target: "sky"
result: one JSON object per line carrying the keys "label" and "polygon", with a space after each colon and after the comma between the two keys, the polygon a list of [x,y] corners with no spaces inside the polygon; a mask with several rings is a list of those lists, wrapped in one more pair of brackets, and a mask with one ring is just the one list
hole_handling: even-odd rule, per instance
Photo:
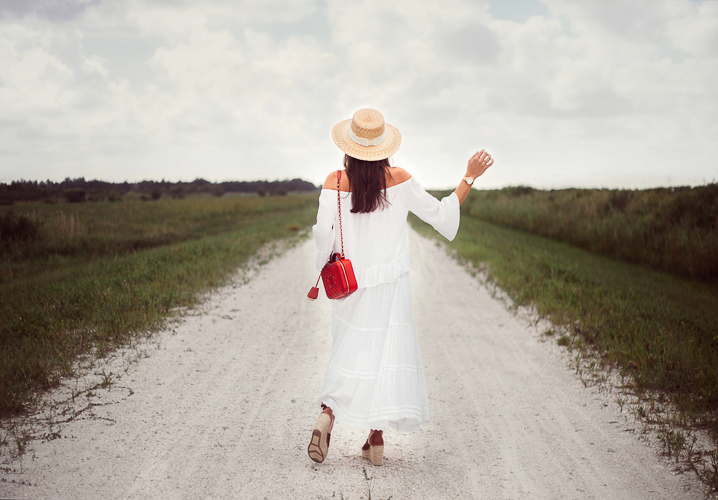
{"label": "sky", "polygon": [[447,188],[459,184],[469,157],[481,148],[491,152],[496,162],[476,184],[481,188],[528,185],[540,188],[585,187],[637,188],[718,182],[718,0],[351,0],[202,0],[0,0],[0,182],[84,177],[117,182],[147,180],[190,181],[199,177],[212,181],[302,178],[320,184],[330,171],[341,168],[343,154],[331,141],[330,128],[363,107],[376,108],[402,133],[403,141],[392,162],[408,171],[427,188]]}

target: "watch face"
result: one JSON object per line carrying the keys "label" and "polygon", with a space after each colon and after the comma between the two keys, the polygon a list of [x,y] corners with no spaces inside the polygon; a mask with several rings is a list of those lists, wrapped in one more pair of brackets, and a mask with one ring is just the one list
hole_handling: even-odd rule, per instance
{"label": "watch face", "polygon": [[468,183],[466,184],[472,185],[473,183],[473,178],[469,177],[466,177],[465,180]]}

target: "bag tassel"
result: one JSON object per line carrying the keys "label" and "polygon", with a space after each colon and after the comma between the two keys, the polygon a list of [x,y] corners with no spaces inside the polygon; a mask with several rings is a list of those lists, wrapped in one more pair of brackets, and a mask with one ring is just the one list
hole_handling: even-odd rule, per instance
{"label": "bag tassel", "polygon": [[319,288],[318,290],[318,285],[319,281],[321,278],[321,273],[320,275],[315,286],[311,288],[307,296],[310,301],[313,301],[318,298]]}

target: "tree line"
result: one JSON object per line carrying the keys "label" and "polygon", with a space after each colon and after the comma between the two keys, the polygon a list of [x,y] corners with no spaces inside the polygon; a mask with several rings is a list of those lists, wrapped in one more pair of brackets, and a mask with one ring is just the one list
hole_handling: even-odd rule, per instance
{"label": "tree line", "polygon": [[8,183],[0,183],[0,205],[8,205],[21,201],[41,201],[54,202],[64,200],[72,203],[90,201],[119,201],[132,193],[142,199],[157,199],[164,196],[176,198],[182,198],[188,195],[199,194],[210,194],[216,196],[222,196],[227,193],[255,193],[261,196],[285,195],[290,192],[305,192],[318,190],[317,186],[307,181],[300,179],[269,181],[227,181],[215,183],[199,178],[190,182],[148,181],[115,183],[98,180],[86,180],[82,177],[74,179],[68,178],[60,182],[19,180]]}

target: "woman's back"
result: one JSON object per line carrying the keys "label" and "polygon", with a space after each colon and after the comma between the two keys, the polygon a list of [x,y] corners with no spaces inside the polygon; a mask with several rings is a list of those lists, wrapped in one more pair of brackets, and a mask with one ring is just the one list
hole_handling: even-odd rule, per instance
{"label": "woman's back", "polygon": [[411,259],[409,255],[406,237],[406,218],[410,210],[449,239],[453,239],[458,229],[458,200],[454,194],[440,201],[425,192],[412,176],[402,169],[394,168],[387,171],[386,205],[367,213],[351,213],[353,206],[349,182],[343,174],[341,178],[339,194],[342,210],[342,232],[338,231],[339,217],[337,206],[336,171],[329,176],[320,195],[317,222],[313,229],[318,250],[317,266],[320,270],[333,252],[341,252],[343,235],[344,254],[352,263],[359,287],[366,288],[389,282],[411,269]]}
{"label": "woman's back", "polygon": [[[399,167],[394,167],[387,170],[385,175],[386,181],[386,186],[389,187],[405,182],[412,176],[403,169]],[[325,181],[323,188],[326,189],[336,190],[337,184],[337,171],[332,171]],[[340,191],[351,192],[350,182],[348,176],[342,175],[340,182]]]}

